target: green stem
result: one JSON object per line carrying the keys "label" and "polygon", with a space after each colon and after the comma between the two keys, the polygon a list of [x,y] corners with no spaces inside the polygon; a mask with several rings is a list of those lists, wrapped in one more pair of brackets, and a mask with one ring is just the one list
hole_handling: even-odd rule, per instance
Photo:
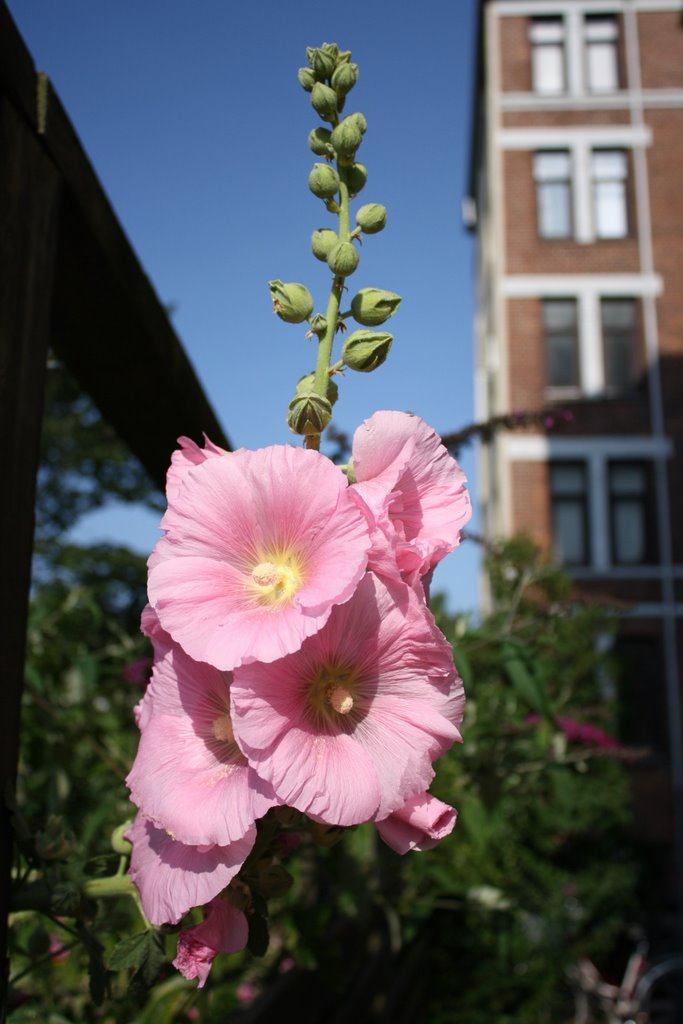
{"label": "green stem", "polygon": [[83,883],[81,889],[85,895],[95,899],[108,897],[135,896],[137,891],[130,876],[119,874],[102,878],[90,879]]}
{"label": "green stem", "polygon": [[[314,391],[323,398],[327,398],[327,390],[331,357],[339,317],[340,303],[344,288],[344,278],[335,274],[333,279],[326,312],[327,326],[325,333],[320,339],[318,349],[314,383]],[[347,168],[337,162],[340,185],[339,192],[340,201],[338,214],[339,238],[341,242],[349,242],[350,232],[350,201],[347,177]],[[306,437],[306,447],[319,449],[320,434]]]}

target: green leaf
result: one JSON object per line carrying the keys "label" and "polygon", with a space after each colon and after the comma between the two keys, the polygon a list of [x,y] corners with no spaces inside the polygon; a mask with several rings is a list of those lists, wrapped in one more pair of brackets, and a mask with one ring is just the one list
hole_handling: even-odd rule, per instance
{"label": "green leaf", "polygon": [[503,650],[503,667],[518,696],[533,710],[545,717],[552,720],[554,716],[545,688],[528,670],[521,659],[508,648]]}
{"label": "green leaf", "polygon": [[141,966],[150,954],[150,946],[155,934],[149,930],[138,934],[121,939],[109,953],[107,966],[113,971],[131,968],[137,968]]}
{"label": "green leaf", "polygon": [[256,912],[249,915],[248,920],[249,929],[247,947],[254,956],[264,956],[267,951],[269,944],[269,934],[268,923],[266,917]]}

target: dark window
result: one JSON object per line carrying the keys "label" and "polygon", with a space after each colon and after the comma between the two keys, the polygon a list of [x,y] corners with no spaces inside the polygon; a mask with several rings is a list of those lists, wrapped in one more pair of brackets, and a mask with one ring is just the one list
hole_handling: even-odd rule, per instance
{"label": "dark window", "polygon": [[611,552],[613,565],[637,565],[654,561],[654,548],[651,525],[650,506],[652,487],[650,463],[627,461],[614,461],[609,464],[608,473]]}
{"label": "dark window", "polygon": [[538,231],[542,238],[567,238],[571,236],[572,228],[571,201],[571,161],[569,151],[565,150],[538,151],[534,156],[534,178],[536,183]]}
{"label": "dark window", "polygon": [[659,636],[633,635],[623,632],[617,637],[613,651],[615,663],[618,700],[620,715],[620,739],[627,744],[644,748],[654,754],[666,754],[668,749],[668,732],[666,718],[666,700],[664,682],[664,670],[661,645]]}
{"label": "dark window", "polygon": [[605,386],[607,390],[619,392],[629,391],[635,383],[636,373],[637,303],[632,299],[610,298],[601,300],[601,316]]}
{"label": "dark window", "polygon": [[531,19],[529,33],[532,50],[532,86],[535,93],[548,95],[556,95],[565,92],[565,36],[563,17],[544,17]]}
{"label": "dark window", "polygon": [[576,299],[545,299],[542,304],[543,329],[546,372],[546,386],[551,387],[579,387],[577,308]]}
{"label": "dark window", "polygon": [[570,566],[580,566],[589,564],[586,465],[582,462],[558,461],[550,464],[550,479],[551,511],[554,552],[559,561]]}

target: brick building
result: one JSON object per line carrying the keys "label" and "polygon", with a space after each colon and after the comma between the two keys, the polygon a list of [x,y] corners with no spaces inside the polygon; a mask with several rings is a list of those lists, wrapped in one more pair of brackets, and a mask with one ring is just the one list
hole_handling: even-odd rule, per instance
{"label": "brick building", "polygon": [[640,829],[683,907],[683,758],[680,685],[683,678],[683,43],[683,0],[481,0],[471,153],[470,191],[463,208],[465,223],[477,236],[476,382],[478,418],[556,406],[572,411],[573,419],[561,428],[503,432],[482,449],[479,470],[479,508],[484,532],[492,538],[520,531],[531,535],[566,564],[581,589],[627,601],[619,636],[625,713],[622,730],[624,740],[649,751],[634,770],[634,793]]}

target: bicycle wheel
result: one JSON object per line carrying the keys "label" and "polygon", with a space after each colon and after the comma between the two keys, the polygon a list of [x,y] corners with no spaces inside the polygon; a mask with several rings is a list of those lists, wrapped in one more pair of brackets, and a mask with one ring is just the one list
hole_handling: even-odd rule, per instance
{"label": "bicycle wheel", "polygon": [[651,1024],[683,1024],[683,954],[669,957],[650,966],[641,979],[636,990],[636,998],[640,1008],[634,1019]]}

